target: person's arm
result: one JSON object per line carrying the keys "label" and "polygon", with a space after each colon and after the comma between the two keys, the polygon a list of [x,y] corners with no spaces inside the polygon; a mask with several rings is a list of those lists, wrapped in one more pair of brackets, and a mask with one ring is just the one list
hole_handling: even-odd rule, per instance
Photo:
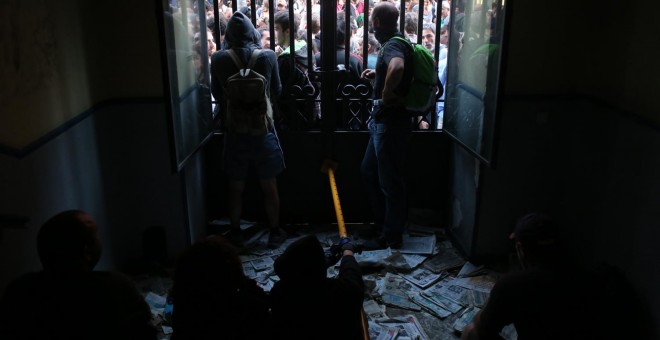
{"label": "person's arm", "polygon": [[269,57],[269,61],[272,65],[271,73],[270,86],[270,92],[271,98],[278,98],[282,91],[282,87],[279,70],[276,54],[272,53],[268,53]]}
{"label": "person's arm", "polygon": [[356,56],[356,67],[356,73],[357,77],[356,80],[359,80],[364,70],[364,64],[361,58],[362,57]]}
{"label": "person's arm", "polygon": [[477,340],[481,339],[478,331],[480,326],[479,323],[481,312],[480,312],[475,315],[475,316],[470,324],[466,326],[462,333],[461,338],[461,340]]}
{"label": "person's arm", "polygon": [[[277,57],[278,71],[279,76],[281,84],[281,89],[280,93],[279,100],[286,100],[286,95],[290,90],[289,78],[291,69],[290,68],[289,57],[287,56],[281,58]],[[277,97],[272,97],[275,98]]]}
{"label": "person's arm", "polygon": [[505,277],[496,283],[491,292],[488,300],[486,304],[480,312],[476,314],[472,321],[463,331],[461,338],[462,340],[493,339],[502,339],[499,333],[504,326],[513,322],[513,318],[514,310],[518,308],[517,300],[516,280],[509,277]]}
{"label": "person's arm", "polygon": [[223,53],[219,51],[214,53],[211,57],[211,93],[213,94],[213,98],[219,102],[224,98],[224,96],[222,88],[222,84],[220,80],[220,70],[221,66],[219,64],[220,60],[220,53]]}
{"label": "person's arm", "polygon": [[338,279],[350,283],[354,288],[355,293],[360,296],[363,293],[364,285],[361,271],[354,255],[355,246],[349,241],[342,245],[342,256],[339,270]]}
{"label": "person's arm", "polygon": [[364,284],[361,271],[352,251],[348,250],[343,250],[339,271],[337,278],[345,293],[348,299],[354,301],[361,301],[364,290]]}
{"label": "person's arm", "polygon": [[108,294],[115,305],[113,310],[118,314],[110,316],[116,317],[119,322],[116,326],[119,334],[136,339],[146,339],[153,340],[157,339],[156,330],[151,323],[151,310],[132,280],[123,274],[112,272],[93,272],[97,275],[99,282],[106,282],[106,290],[103,294]]}
{"label": "person's arm", "polygon": [[399,103],[402,99],[399,95],[395,94],[394,91],[402,80],[404,72],[404,59],[400,57],[392,57],[389,62],[382,94],[382,98],[385,105],[391,105]]}
{"label": "person's arm", "polygon": [[361,78],[364,79],[368,80],[370,81],[374,79],[375,75],[375,71],[376,70],[367,68],[366,70],[365,68],[361,74]]}
{"label": "person's arm", "polygon": [[502,336],[499,335],[499,333],[494,333],[490,331],[484,329],[481,321],[481,317],[482,311],[478,312],[473,319],[471,324],[467,325],[463,331],[460,340],[503,340]]}
{"label": "person's arm", "polygon": [[416,118],[417,120],[418,128],[422,130],[424,130],[429,129],[430,125],[428,121],[427,120],[426,121],[424,116],[417,116]]}

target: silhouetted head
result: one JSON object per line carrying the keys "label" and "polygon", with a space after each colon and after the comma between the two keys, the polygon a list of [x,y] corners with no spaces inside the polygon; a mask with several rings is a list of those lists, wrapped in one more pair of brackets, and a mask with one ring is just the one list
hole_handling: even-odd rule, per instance
{"label": "silhouetted head", "polygon": [[242,13],[249,19],[251,19],[251,8],[247,6],[244,6],[238,9],[238,11]]}
{"label": "silhouetted head", "polygon": [[262,26],[264,27],[260,27],[256,30],[259,32],[260,36],[260,43],[263,49],[270,49],[270,31],[268,27]]}
{"label": "silhouetted head", "polygon": [[372,26],[375,36],[382,45],[393,34],[398,31],[397,26],[397,22],[399,15],[399,11],[393,3],[386,1],[380,1],[375,7],[371,15],[370,22]]}
{"label": "silhouetted head", "polygon": [[210,299],[231,294],[244,284],[246,279],[237,251],[226,239],[219,237],[212,237],[196,243],[184,251],[177,260],[173,277],[174,283],[173,291],[175,299],[189,299],[196,296]]}
{"label": "silhouetted head", "polygon": [[[339,20],[337,21],[336,34],[336,44],[341,47],[345,44],[346,38],[346,22],[343,20]],[[351,33],[350,31],[348,35],[348,36],[350,40]]]}
{"label": "silhouetted head", "polygon": [[369,34],[368,39],[369,49],[369,53],[377,53],[381,47],[381,45],[378,41],[373,34]]}
{"label": "silhouetted head", "polygon": [[[222,37],[224,37],[226,33],[227,27],[227,20],[224,15],[220,15],[217,19],[219,24],[219,35]],[[213,27],[214,27],[215,30],[215,24]]]}
{"label": "silhouetted head", "polygon": [[405,14],[405,22],[404,29],[406,34],[409,34],[416,35],[418,30],[418,14],[414,12],[409,12]]}
{"label": "silhouetted head", "polygon": [[514,230],[509,237],[516,242],[516,248],[519,260],[524,268],[538,264],[548,264],[557,260],[558,238],[558,231],[554,222],[545,214],[536,212],[521,217],[517,222]]}
{"label": "silhouetted head", "polygon": [[294,14],[293,19],[294,20],[290,20],[289,13],[290,12],[282,10],[275,13],[274,18],[274,30],[276,35],[276,39],[279,45],[286,46],[290,45],[290,29],[297,33],[300,23],[300,19],[298,15]]}
{"label": "silhouetted head", "polygon": [[321,281],[327,276],[326,271],[326,261],[322,246],[314,234],[302,238],[292,243],[284,252],[281,256],[277,258],[274,264],[275,271],[282,281],[315,282]]}
{"label": "silhouetted head", "polygon": [[397,29],[397,22],[399,18],[399,12],[395,5],[388,1],[380,1],[374,8],[372,12],[370,20],[376,25],[376,21],[378,21],[379,26],[392,29]]}
{"label": "silhouetted head", "polygon": [[92,270],[100,259],[101,247],[97,224],[89,214],[79,210],[70,210],[58,214],[47,221],[41,228],[37,237],[37,243],[38,253],[44,270],[62,271],[81,270]]}
{"label": "silhouetted head", "polygon": [[252,49],[261,47],[259,42],[260,38],[249,18],[244,14],[238,11],[232,15],[227,24],[227,28],[225,37],[226,47],[229,48],[250,48]]}
{"label": "silhouetted head", "polygon": [[[172,326],[177,339],[203,339],[224,338],[231,339],[246,338],[246,336],[240,337],[236,334],[255,334],[251,330],[241,329],[242,325],[237,329],[226,329],[237,324],[247,325],[249,321],[239,320],[251,314],[245,309],[253,306],[251,298],[245,298],[259,289],[245,277],[240,259],[237,254],[237,249],[230,244],[225,238],[214,236],[193,244],[178,257],[175,267],[171,294],[174,307],[172,317]],[[254,327],[262,327],[255,321]]]}

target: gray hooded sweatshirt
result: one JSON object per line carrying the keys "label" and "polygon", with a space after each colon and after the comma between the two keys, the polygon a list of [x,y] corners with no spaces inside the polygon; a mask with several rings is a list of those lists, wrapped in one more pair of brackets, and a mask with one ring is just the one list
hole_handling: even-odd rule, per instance
{"label": "gray hooded sweatshirt", "polygon": [[[246,66],[253,49],[261,48],[260,43],[260,34],[254,27],[248,17],[240,12],[235,12],[228,22],[225,38],[225,48],[234,50]],[[211,75],[212,93],[218,102],[220,113],[224,116],[226,108],[226,99],[224,95],[227,79],[238,72],[238,68],[229,55],[227,51],[222,50],[214,53],[211,60]],[[271,99],[276,98],[281,94],[281,85],[279,74],[276,54],[270,49],[263,49],[257,60],[253,69],[257,72],[265,77],[269,84],[269,95]]]}

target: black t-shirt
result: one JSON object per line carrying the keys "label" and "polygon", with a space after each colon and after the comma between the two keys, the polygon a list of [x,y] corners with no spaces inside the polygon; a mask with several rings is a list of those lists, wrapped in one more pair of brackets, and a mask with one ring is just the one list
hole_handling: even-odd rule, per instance
{"label": "black t-shirt", "polygon": [[[408,52],[408,48],[405,43],[399,40],[392,38],[386,42],[379,52],[376,64],[376,75],[374,85],[374,99],[381,99],[388,67],[389,63],[393,58],[398,57],[404,59],[404,63],[406,61],[405,57]],[[403,85],[408,80],[404,74],[404,77],[396,90],[393,90],[397,93],[403,93]],[[404,36],[397,32],[395,36],[403,37]]]}
{"label": "black t-shirt", "polygon": [[[376,74],[374,84],[374,99],[381,99],[389,64],[392,59],[396,57],[403,58],[406,65],[410,65],[412,61],[409,55],[410,50],[406,43],[397,39],[391,38],[383,45],[379,53],[376,64]],[[406,114],[404,106],[398,106],[394,107],[375,107],[372,114],[377,122],[381,122],[390,121],[394,119],[403,123],[409,123],[411,117]],[[404,71],[404,75],[399,85],[394,89],[394,93],[402,96],[406,94],[406,88],[410,83],[412,79],[412,67],[405,67]],[[404,37],[400,33],[396,33],[395,36]]]}

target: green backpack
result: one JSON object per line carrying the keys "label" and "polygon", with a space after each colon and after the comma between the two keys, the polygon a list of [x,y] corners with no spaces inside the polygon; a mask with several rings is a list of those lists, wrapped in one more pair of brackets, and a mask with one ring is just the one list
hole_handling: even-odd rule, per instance
{"label": "green backpack", "polygon": [[406,39],[398,36],[391,38],[405,42],[408,47],[412,50],[413,66],[413,73],[412,80],[405,96],[404,101],[406,109],[413,115],[424,115],[431,109],[435,107],[436,98],[442,95],[443,89],[439,82],[435,61],[432,54],[421,44],[412,43]]}

